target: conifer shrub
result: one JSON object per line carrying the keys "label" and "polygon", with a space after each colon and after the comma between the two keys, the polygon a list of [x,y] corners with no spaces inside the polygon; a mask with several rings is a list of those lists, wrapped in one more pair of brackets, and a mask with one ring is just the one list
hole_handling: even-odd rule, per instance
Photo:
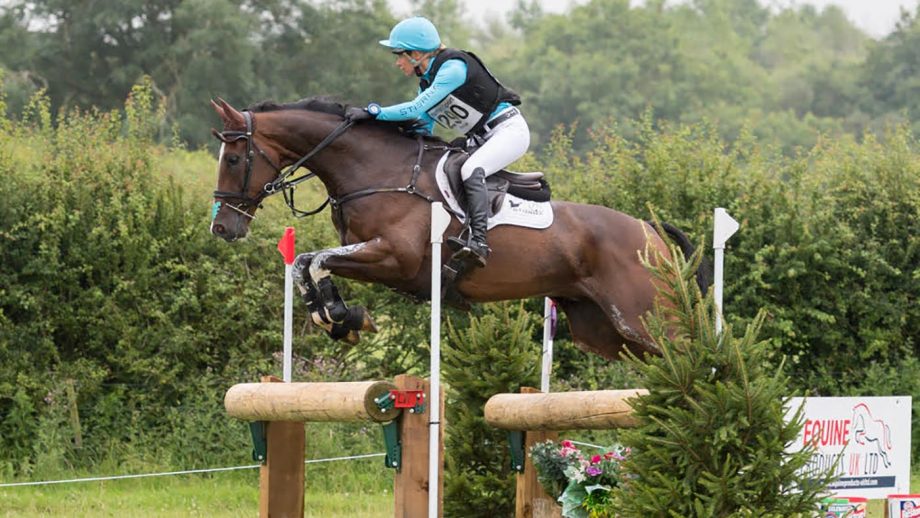
{"label": "conifer shrub", "polygon": [[442,370],[445,379],[447,400],[445,412],[445,492],[444,511],[446,516],[511,516],[514,511],[514,476],[510,469],[510,457],[507,432],[493,428],[485,423],[483,409],[488,398],[497,393],[518,392],[521,386],[537,386],[541,350],[539,343],[534,341],[534,329],[540,321],[541,314],[524,311],[524,303],[499,303],[484,306],[480,316],[470,318],[467,326],[460,328],[452,318],[448,327],[448,345],[445,349]]}
{"label": "conifer shrub", "polygon": [[757,336],[765,314],[761,312],[739,338],[727,324],[720,335],[714,332],[714,300],[703,296],[693,278],[700,255],[689,261],[672,245],[672,260],[647,255],[642,259],[662,288],[663,300],[647,318],[647,326],[662,354],[655,357],[628,357],[627,362],[638,371],[649,394],[632,401],[639,427],[621,432],[621,441],[632,450],[622,465],[627,478],[614,494],[611,516],[685,516],[708,517],[731,516],[810,516],[817,507],[819,496],[829,482],[827,474],[806,473],[803,469],[812,455],[810,447],[790,455],[785,450],[801,430],[801,415],[786,421],[786,404],[794,392],[780,365],[772,365],[767,350]]}

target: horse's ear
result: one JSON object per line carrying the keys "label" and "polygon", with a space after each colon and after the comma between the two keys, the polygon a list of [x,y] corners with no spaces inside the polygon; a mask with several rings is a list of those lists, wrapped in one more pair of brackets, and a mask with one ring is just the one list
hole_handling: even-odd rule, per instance
{"label": "horse's ear", "polygon": [[245,118],[242,113],[234,108],[222,98],[218,97],[217,101],[224,114],[223,118],[225,126],[242,129],[246,128],[246,123]]}
{"label": "horse's ear", "polygon": [[210,103],[213,108],[215,111],[223,121],[226,121],[227,119],[226,115],[222,107],[218,104],[212,99],[210,99]]}

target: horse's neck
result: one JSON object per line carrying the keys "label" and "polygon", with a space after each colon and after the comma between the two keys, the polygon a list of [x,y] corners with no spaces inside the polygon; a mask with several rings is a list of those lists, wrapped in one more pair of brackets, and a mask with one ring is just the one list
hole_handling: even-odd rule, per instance
{"label": "horse's neck", "polygon": [[[389,185],[394,182],[388,177],[395,176],[390,157],[395,143],[405,148],[405,141],[371,128],[353,127],[307,161],[307,167],[319,177],[331,197],[341,197],[361,190]],[[288,158],[292,162],[311,152],[341,124],[341,120],[321,113],[305,112],[286,120],[278,134],[273,136],[287,151],[293,159]],[[406,169],[412,166],[407,165],[398,169]],[[403,181],[408,182],[408,174]]]}
{"label": "horse's neck", "polygon": [[[278,149],[283,167],[287,167],[313,151],[322,141],[342,120],[335,121],[331,116],[294,110],[262,113],[258,130],[266,136]],[[349,167],[348,161],[334,152],[335,142],[307,161],[303,166],[316,174],[323,182],[330,193],[340,188],[333,173],[334,163],[338,162],[339,166]]]}

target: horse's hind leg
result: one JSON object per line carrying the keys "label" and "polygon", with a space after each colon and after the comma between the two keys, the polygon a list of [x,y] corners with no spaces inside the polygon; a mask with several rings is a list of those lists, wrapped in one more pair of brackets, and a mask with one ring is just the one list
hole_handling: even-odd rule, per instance
{"label": "horse's hind leg", "polygon": [[559,298],[554,298],[566,315],[573,338],[577,345],[584,350],[595,353],[612,360],[617,360],[625,345],[625,341],[606,314],[593,301]]}
{"label": "horse's hind leg", "polygon": [[573,338],[582,349],[595,353],[612,360],[618,360],[624,349],[628,349],[634,353],[657,352],[657,350],[638,319],[626,318],[614,305],[604,303],[604,307],[589,299],[576,300],[570,299],[554,299],[559,303],[567,317]]}

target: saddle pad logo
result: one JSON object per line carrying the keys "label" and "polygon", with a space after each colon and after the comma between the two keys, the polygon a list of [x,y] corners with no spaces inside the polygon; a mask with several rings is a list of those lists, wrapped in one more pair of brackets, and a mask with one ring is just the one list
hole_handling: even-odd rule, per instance
{"label": "saddle pad logo", "polygon": [[502,209],[489,220],[489,228],[502,224],[506,224],[536,228],[546,228],[552,224],[553,218],[552,205],[548,202],[538,202],[522,199],[506,193],[503,203]]}

